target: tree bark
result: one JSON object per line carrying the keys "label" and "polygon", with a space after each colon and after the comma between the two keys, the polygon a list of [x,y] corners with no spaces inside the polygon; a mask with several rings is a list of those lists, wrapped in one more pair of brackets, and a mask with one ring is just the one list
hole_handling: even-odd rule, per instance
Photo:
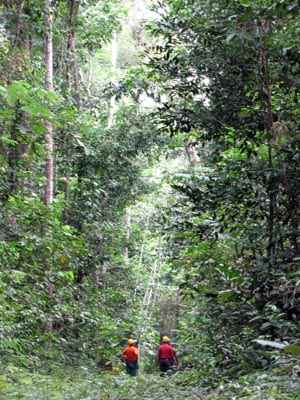
{"label": "tree bark", "polygon": [[76,60],[76,22],[79,10],[80,0],[69,0],[69,18],[68,23],[69,27],[67,45],[67,55],[68,53],[67,62],[67,79],[69,88],[74,98],[76,104],[79,109],[80,107],[80,96],[79,75],[78,66]]}
{"label": "tree bark", "polygon": [[130,211],[127,209],[125,212],[124,220],[125,234],[125,238],[126,242],[125,243],[123,255],[124,257],[124,261],[125,265],[129,265],[129,247],[128,249],[130,237],[130,232],[131,218]]}
{"label": "tree bark", "polygon": [[[51,8],[51,4],[50,0],[45,0],[44,5],[44,14],[45,12],[44,21],[45,26],[44,43],[44,47],[45,77],[45,88],[49,91],[53,91],[53,31],[53,17]],[[44,197],[44,201],[46,205],[50,205],[53,201],[54,195],[54,163],[53,159],[54,153],[53,126],[50,121],[45,121],[45,127],[46,131],[45,136],[46,160],[45,172],[46,178],[46,183]]]}
{"label": "tree bark", "polygon": [[262,86],[261,88],[263,104],[264,104],[264,125],[265,131],[269,134],[268,145],[270,175],[268,188],[269,200],[268,232],[268,240],[267,253],[270,265],[273,266],[276,260],[275,223],[276,194],[275,191],[273,175],[273,165],[272,142],[273,115],[272,108],[272,95],[270,85],[270,79],[268,59],[268,52],[266,38],[267,40],[267,34],[270,28],[270,22],[263,18],[259,23],[259,29],[261,42],[259,56],[259,62]]}
{"label": "tree bark", "polygon": [[15,117],[11,129],[11,138],[15,143],[9,147],[8,152],[9,178],[8,183],[9,185],[8,196],[16,192],[18,185],[18,162],[19,158],[18,149],[19,145],[18,140],[18,127],[20,123],[21,115],[19,102],[17,102],[15,108]]}
{"label": "tree bark", "polygon": [[21,37],[22,23],[22,14],[24,6],[24,0],[22,2],[21,0],[18,6],[17,15],[16,29],[15,40],[15,46],[21,46],[23,41]]}
{"label": "tree bark", "polygon": [[[6,28],[9,33],[8,37],[11,45],[11,49],[6,58],[4,65],[2,65],[1,72],[3,71],[3,77],[0,78],[8,85],[17,80],[24,80],[26,77],[26,68],[29,58],[29,37],[28,33],[29,29],[28,16],[25,6],[25,0],[20,0],[13,2],[4,2],[3,5],[7,14],[8,23]],[[8,176],[8,191],[4,198],[7,198],[16,191],[25,187],[24,178],[21,178],[19,173],[21,169],[25,167],[25,158],[28,151],[28,144],[23,141],[24,129],[22,133],[21,128],[27,125],[26,113],[22,112],[22,108],[19,101],[15,104],[14,111],[14,118],[11,125],[10,134],[14,144],[3,147],[2,151],[7,158],[9,167]]]}
{"label": "tree bark", "polygon": [[[113,79],[112,83],[117,83],[117,69],[118,49],[118,45],[117,34],[118,33],[114,32],[112,41],[111,46],[111,59],[112,73]],[[116,102],[116,98],[114,94],[110,100],[109,114],[108,117],[108,128],[112,127],[114,123],[114,118],[116,111],[117,106]]]}

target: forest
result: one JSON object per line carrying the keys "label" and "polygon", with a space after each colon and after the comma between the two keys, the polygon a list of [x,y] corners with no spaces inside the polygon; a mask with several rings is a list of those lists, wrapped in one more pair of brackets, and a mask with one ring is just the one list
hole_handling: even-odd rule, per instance
{"label": "forest", "polygon": [[[0,400],[300,400],[300,0],[0,0]],[[177,356],[178,362],[164,369],[160,349],[166,346]],[[131,377],[126,349],[134,347],[136,375]]]}

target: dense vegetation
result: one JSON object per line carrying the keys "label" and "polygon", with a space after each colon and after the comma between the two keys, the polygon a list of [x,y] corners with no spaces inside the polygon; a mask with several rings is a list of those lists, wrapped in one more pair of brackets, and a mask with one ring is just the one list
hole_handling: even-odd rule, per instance
{"label": "dense vegetation", "polygon": [[[167,393],[170,398],[236,399],[240,398],[299,399],[300,309],[300,207],[299,156],[300,134],[300,7],[297,1],[275,0],[176,0],[155,1],[5,0],[0,3],[0,122],[0,265],[0,351],[1,357],[0,390],[7,399],[88,399],[163,398]],[[181,362],[180,371],[168,380],[158,377],[154,361],[156,347],[163,334],[170,334],[176,344]],[[139,338],[141,357],[141,375],[134,383],[125,377],[119,355],[128,336]]]}

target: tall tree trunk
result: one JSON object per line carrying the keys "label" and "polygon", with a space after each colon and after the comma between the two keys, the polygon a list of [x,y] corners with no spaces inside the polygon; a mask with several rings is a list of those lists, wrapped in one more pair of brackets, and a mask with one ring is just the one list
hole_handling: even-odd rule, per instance
{"label": "tall tree trunk", "polygon": [[15,192],[18,186],[18,162],[19,158],[18,149],[19,144],[18,141],[18,127],[20,123],[21,117],[20,105],[17,101],[15,108],[15,117],[11,129],[11,138],[15,143],[9,147],[8,152],[9,177],[8,182],[9,185],[8,196]]}
{"label": "tall tree trunk", "polygon": [[126,242],[125,243],[123,255],[124,257],[124,261],[125,265],[129,265],[129,250],[128,246],[129,246],[130,235],[131,217],[129,209],[126,209],[125,212],[124,220],[125,234],[125,238]]}
{"label": "tall tree trunk", "polygon": [[[28,15],[25,8],[25,0],[20,0],[17,2],[4,2],[3,6],[7,15],[8,23],[6,28],[9,34],[8,36],[11,46],[11,50],[8,54],[5,62],[1,69],[3,68],[5,81],[7,85],[11,84],[14,80],[24,80],[26,77],[26,67],[29,60],[29,50],[28,53],[29,43],[28,29],[29,31]],[[3,152],[7,158],[9,167],[8,180],[8,189],[6,198],[13,193],[25,186],[24,179],[20,177],[20,170],[25,167],[24,160],[28,150],[28,144],[24,143],[23,134],[20,129],[21,126],[27,125],[26,114],[22,112],[20,103],[17,102],[14,109],[14,117],[10,131],[11,138],[14,143],[8,146],[4,146]]]}
{"label": "tall tree trunk", "polygon": [[[44,14],[45,12],[44,21],[45,26],[44,43],[44,48],[45,70],[46,70],[45,77],[45,88],[49,91],[53,91],[53,42],[52,38],[53,34],[53,17],[51,7],[51,0],[45,0],[44,5]],[[45,166],[46,183],[44,197],[44,201],[47,206],[53,202],[54,192],[54,159],[53,161],[54,153],[53,126],[51,122],[47,121],[45,123],[46,132],[45,136],[46,158],[46,168]]]}
{"label": "tall tree trunk", "polygon": [[[118,49],[118,45],[117,34],[118,33],[114,32],[112,41],[111,46],[111,59],[112,73],[113,79],[112,83],[117,83],[117,69]],[[114,123],[114,118],[116,111],[116,97],[113,95],[110,100],[110,104],[108,120],[108,128],[112,127]]]}
{"label": "tall tree trunk", "polygon": [[[53,17],[51,4],[51,0],[44,0],[44,51],[45,73],[45,89],[48,91],[53,91]],[[53,202],[54,194],[54,150],[53,127],[52,123],[49,121],[45,121],[45,130],[46,128],[45,139],[46,161],[45,170],[46,182],[44,196],[44,203],[48,206]],[[48,293],[49,299],[53,298],[55,289],[52,283],[48,281]],[[53,317],[49,316],[45,329],[50,332],[53,331]],[[52,270],[48,265],[48,273]],[[48,342],[49,349],[52,342]]]}
{"label": "tall tree trunk", "polygon": [[80,0],[68,0],[69,6],[68,34],[67,45],[67,79],[69,88],[74,98],[76,104],[79,109],[80,106],[80,95],[79,78],[79,74],[78,67],[76,59],[76,22],[79,10]]}
{"label": "tall tree trunk", "polygon": [[275,222],[276,194],[275,183],[273,177],[273,165],[272,142],[273,117],[272,106],[272,97],[270,81],[268,58],[267,39],[268,32],[270,29],[270,22],[263,18],[259,23],[260,38],[261,42],[259,54],[259,62],[261,78],[261,86],[262,98],[264,106],[264,124],[265,130],[269,135],[268,145],[270,177],[268,186],[269,202],[268,231],[268,240],[267,253],[270,265],[274,266],[276,259]]}
{"label": "tall tree trunk", "polygon": [[15,32],[16,30],[15,39],[15,46],[21,46],[23,43],[21,32],[22,28],[22,14],[24,6],[24,0],[21,0],[18,6],[17,13],[16,18],[17,16],[16,27]]}

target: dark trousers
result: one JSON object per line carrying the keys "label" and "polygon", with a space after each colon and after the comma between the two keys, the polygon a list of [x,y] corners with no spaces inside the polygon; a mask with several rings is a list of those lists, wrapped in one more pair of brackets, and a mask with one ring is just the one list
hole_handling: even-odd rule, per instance
{"label": "dark trousers", "polygon": [[137,376],[138,370],[138,362],[136,361],[137,362],[132,362],[126,361],[126,371],[129,375],[133,376]]}
{"label": "dark trousers", "polygon": [[174,360],[172,359],[160,359],[159,362],[159,366],[161,371],[164,372],[169,371],[167,370],[171,369],[174,364]]}

